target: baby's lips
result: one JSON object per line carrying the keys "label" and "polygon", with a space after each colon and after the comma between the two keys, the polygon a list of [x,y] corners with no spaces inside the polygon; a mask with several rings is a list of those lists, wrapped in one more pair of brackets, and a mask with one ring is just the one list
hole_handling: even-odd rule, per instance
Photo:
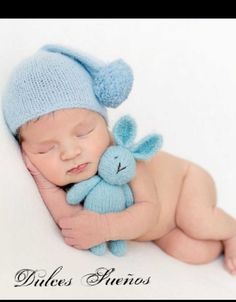
{"label": "baby's lips", "polygon": [[82,163],[84,164],[80,164],[73,168],[67,171],[69,172],[73,172],[84,168],[87,164],[88,163]]}

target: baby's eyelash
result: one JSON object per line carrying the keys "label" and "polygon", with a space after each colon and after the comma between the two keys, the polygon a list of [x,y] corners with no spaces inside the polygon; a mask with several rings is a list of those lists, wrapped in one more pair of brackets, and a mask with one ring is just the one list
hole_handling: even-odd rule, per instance
{"label": "baby's eyelash", "polygon": [[54,148],[54,146],[51,147],[51,148],[45,151],[40,151],[36,153],[40,154],[44,154],[48,152]]}
{"label": "baby's eyelash", "polygon": [[78,137],[84,136],[90,134],[94,129],[95,128],[92,129],[87,132],[83,134],[77,134]]}
{"label": "baby's eyelash", "polygon": [[[95,128],[90,129],[92,130],[87,130],[89,131],[83,134],[78,134],[75,136],[79,137],[82,137],[87,135],[94,131]],[[51,148],[45,151],[38,151],[37,154],[44,154],[48,152],[54,148],[54,146],[51,147]]]}

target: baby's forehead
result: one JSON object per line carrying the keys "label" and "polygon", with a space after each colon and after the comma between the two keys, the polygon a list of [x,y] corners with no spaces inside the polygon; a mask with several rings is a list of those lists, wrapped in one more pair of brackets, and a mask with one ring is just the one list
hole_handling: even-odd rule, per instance
{"label": "baby's forehead", "polygon": [[45,120],[53,117],[55,113],[56,112],[51,112],[42,116],[40,116],[25,123],[19,128],[19,132],[21,132],[21,133],[31,127],[37,124],[40,124],[37,122],[41,121],[41,122],[45,121]]}
{"label": "baby's forehead", "polygon": [[66,128],[71,129],[75,127],[80,127],[94,125],[102,121],[106,123],[106,126],[108,126],[104,118],[98,113],[90,110],[84,109],[73,108],[71,109],[63,109],[51,112],[37,118],[26,123],[21,127],[19,132],[21,136],[25,138],[34,136],[36,132],[36,134],[51,132],[54,130],[57,132],[59,131],[57,130]]}

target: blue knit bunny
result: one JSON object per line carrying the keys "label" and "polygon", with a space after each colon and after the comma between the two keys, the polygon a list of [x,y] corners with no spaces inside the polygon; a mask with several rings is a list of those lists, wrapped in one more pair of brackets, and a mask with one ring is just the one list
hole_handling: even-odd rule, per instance
{"label": "blue knit bunny", "polygon": [[[121,211],[130,206],[134,203],[132,192],[128,184],[135,175],[136,169],[136,160],[146,160],[152,157],[160,148],[162,144],[162,136],[155,134],[149,135],[145,137],[137,144],[133,144],[136,134],[136,124],[133,118],[127,115],[119,119],[116,123],[112,132],[116,145],[108,147],[101,157],[98,167],[98,174],[84,181],[73,185],[67,192],[67,199],[68,203],[74,205],[84,201],[84,208],[90,210],[100,213],[117,212]],[[125,254],[126,250],[126,241],[122,240],[117,240],[113,241],[108,241],[108,246],[110,250],[114,255],[121,256]],[[90,251],[97,255],[104,255],[107,246],[105,242],[90,248]]]}

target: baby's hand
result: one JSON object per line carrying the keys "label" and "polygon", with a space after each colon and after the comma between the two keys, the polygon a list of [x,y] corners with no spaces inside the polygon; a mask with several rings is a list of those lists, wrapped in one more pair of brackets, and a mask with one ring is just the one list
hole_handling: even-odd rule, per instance
{"label": "baby's hand", "polygon": [[34,166],[24,151],[22,149],[22,157],[27,168],[33,177],[39,189],[45,190],[48,189],[57,190],[60,188],[56,186],[56,185],[52,183],[42,175],[38,169]]}
{"label": "baby's hand", "polygon": [[108,224],[106,219],[106,215],[102,215],[95,212],[90,211],[86,210],[82,210],[76,215],[72,217],[64,217],[59,220],[59,225],[61,228],[62,234],[66,243],[79,249],[88,249],[91,247],[109,240],[109,229]]}

